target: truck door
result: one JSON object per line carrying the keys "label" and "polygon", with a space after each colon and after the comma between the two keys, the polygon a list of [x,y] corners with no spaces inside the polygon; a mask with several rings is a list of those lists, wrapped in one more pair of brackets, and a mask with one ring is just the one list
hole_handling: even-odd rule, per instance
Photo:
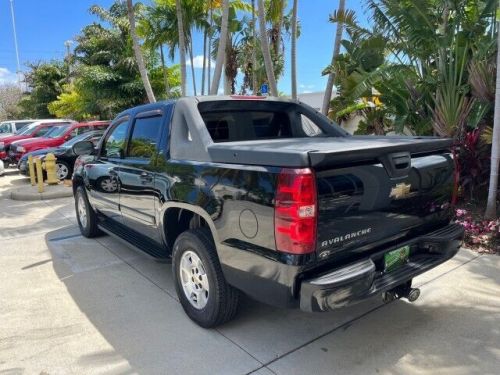
{"label": "truck door", "polygon": [[112,129],[107,133],[106,137],[103,141],[100,152],[100,156],[97,162],[86,166],[86,176],[88,177],[90,188],[90,199],[94,207],[105,216],[121,224],[121,214],[119,208],[119,195],[120,183],[118,175],[118,170],[122,163],[126,145],[127,133],[129,122],[129,117],[127,116],[119,119],[112,125]]}
{"label": "truck door", "polygon": [[155,163],[157,159],[159,141],[161,137],[161,132],[163,121],[163,112],[159,110],[151,110],[135,115],[125,156],[119,170],[120,188],[120,207],[123,223],[128,227],[156,242],[161,244],[161,236],[158,230],[155,209],[156,192],[154,188],[155,176]]}

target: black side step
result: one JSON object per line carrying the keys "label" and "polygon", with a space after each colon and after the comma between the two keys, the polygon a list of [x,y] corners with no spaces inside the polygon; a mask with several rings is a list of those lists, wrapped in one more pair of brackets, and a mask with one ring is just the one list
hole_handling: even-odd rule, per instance
{"label": "black side step", "polygon": [[98,221],[98,227],[104,232],[120,240],[133,249],[145,253],[158,261],[162,261],[169,262],[171,258],[170,253],[166,247],[161,247],[153,241],[148,238],[143,236],[132,229],[124,227],[118,223],[113,223],[106,219]]}

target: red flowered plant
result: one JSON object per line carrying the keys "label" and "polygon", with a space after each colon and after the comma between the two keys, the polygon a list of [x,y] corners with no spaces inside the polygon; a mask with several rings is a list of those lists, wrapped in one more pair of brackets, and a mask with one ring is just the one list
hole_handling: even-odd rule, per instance
{"label": "red flowered plant", "polygon": [[480,215],[468,210],[461,208],[455,210],[456,218],[456,222],[463,226],[465,230],[465,245],[478,251],[485,252],[500,253],[500,219],[494,220],[485,220]]}

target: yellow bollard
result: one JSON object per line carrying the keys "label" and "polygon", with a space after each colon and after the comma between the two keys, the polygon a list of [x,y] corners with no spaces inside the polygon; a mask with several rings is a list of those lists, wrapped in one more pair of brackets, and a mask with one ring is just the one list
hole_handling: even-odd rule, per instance
{"label": "yellow bollard", "polygon": [[36,185],[36,181],[35,170],[33,160],[33,156],[31,155],[29,155],[28,160],[29,173],[31,185],[34,186]]}
{"label": "yellow bollard", "polygon": [[54,185],[59,183],[59,179],[57,178],[56,171],[56,158],[52,153],[48,153],[45,158],[45,168],[47,175],[47,183],[50,185]]}
{"label": "yellow bollard", "polygon": [[36,160],[35,158],[36,172],[37,176],[38,192],[41,193],[44,191],[43,178],[43,173],[41,160],[38,157]]}

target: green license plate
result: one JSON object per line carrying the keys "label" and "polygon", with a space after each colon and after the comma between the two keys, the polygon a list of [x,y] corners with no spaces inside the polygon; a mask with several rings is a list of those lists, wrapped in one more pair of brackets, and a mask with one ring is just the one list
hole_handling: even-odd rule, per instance
{"label": "green license plate", "polygon": [[388,252],[384,255],[385,271],[389,272],[399,267],[407,262],[409,258],[410,246],[405,246],[392,251]]}

